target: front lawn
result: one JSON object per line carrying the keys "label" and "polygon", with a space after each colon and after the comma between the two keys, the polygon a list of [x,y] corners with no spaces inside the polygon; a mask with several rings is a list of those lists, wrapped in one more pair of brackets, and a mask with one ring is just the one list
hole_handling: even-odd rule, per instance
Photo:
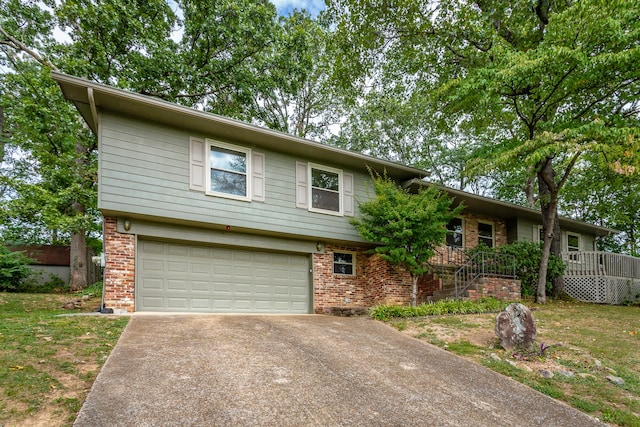
{"label": "front lawn", "polygon": [[[510,377],[556,399],[564,401],[574,407],[612,425],[640,427],[640,306],[613,306],[561,301],[552,301],[543,306],[525,302],[531,309],[537,325],[537,337],[538,347],[530,352],[507,352],[501,348],[494,331],[496,314],[440,315],[387,320],[390,324],[405,333],[460,355]],[[617,378],[622,379],[623,384],[616,384]],[[539,344],[545,344],[541,352]]]}
{"label": "front lawn", "polygon": [[128,321],[128,317],[121,317],[102,315],[91,315],[57,316],[63,314],[95,312],[101,302],[98,296],[82,303],[82,307],[74,310],[65,310],[61,308],[63,304],[79,295],[0,293],[0,425],[36,425],[59,426],[71,425],[100,369],[117,341]]}

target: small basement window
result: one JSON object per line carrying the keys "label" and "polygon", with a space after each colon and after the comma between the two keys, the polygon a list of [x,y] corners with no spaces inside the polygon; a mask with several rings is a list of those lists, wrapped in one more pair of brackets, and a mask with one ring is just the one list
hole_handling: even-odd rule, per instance
{"label": "small basement window", "polygon": [[355,274],[355,257],[353,253],[334,252],[334,264],[333,270],[334,274],[353,275]]}

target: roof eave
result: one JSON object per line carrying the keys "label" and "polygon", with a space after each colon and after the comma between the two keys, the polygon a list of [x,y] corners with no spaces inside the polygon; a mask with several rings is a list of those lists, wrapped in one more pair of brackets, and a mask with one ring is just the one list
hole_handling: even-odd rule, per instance
{"label": "roof eave", "polygon": [[428,172],[423,170],[380,159],[313,141],[210,113],[183,106],[155,98],[130,92],[61,73],[52,72],[52,78],[59,84],[66,99],[74,103],[76,107],[93,132],[97,134],[98,126],[95,111],[106,111],[138,118],[188,130],[205,136],[224,139],[293,155],[362,170],[369,168],[380,173],[385,172],[388,176],[401,181],[428,176]]}

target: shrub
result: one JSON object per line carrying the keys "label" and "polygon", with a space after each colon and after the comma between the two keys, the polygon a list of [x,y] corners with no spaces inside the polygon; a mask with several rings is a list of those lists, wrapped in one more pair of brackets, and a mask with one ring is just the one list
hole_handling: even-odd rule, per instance
{"label": "shrub", "polygon": [[[540,261],[542,256],[542,245],[538,243],[522,241],[518,241],[496,248],[491,248],[483,244],[480,244],[464,252],[469,259],[479,252],[487,252],[513,255],[515,260],[515,271],[516,275],[521,282],[521,296],[526,297],[535,296],[536,294]],[[553,280],[563,274],[566,266],[560,257],[551,254],[548,261],[546,290],[549,294],[551,292]]]}
{"label": "shrub", "polygon": [[462,300],[454,300],[448,299],[435,302],[425,303],[415,307],[407,306],[398,306],[380,305],[371,309],[370,315],[378,320],[387,320],[394,318],[421,317],[435,315],[458,314],[473,314],[494,312],[498,312],[504,309],[508,303],[491,298],[485,298],[478,301]]}
{"label": "shrub", "polygon": [[28,267],[29,263],[33,261],[21,252],[13,252],[4,245],[0,243],[0,291],[11,291],[15,292],[20,290],[23,283],[32,274],[32,270]]}

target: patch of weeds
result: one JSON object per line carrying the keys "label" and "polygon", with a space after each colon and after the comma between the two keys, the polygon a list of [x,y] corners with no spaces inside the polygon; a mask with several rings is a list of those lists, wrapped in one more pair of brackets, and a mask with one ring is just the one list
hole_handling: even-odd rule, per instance
{"label": "patch of weeds", "polygon": [[551,380],[544,379],[539,381],[530,381],[524,382],[529,386],[534,389],[546,395],[555,399],[563,399],[565,395],[563,391],[557,386],[555,381]]}
{"label": "patch of weeds", "polygon": [[547,355],[547,351],[552,347],[543,343],[538,344],[533,342],[530,347],[526,348],[521,348],[517,349],[512,353],[512,357],[518,360],[524,361],[539,360],[544,360]]}
{"label": "patch of weeds", "polygon": [[574,407],[586,413],[594,413],[600,409],[600,404],[590,401],[574,397],[568,398],[568,403]]}
{"label": "patch of weeds", "polygon": [[438,337],[433,337],[430,341],[431,344],[439,347],[443,347],[448,344],[446,342],[442,340],[437,338]]}
{"label": "patch of weeds", "polygon": [[447,347],[448,350],[458,355],[463,356],[469,356],[474,355],[483,350],[483,347],[478,346],[473,344],[466,340],[461,340],[463,341],[449,343]]}
{"label": "patch of weeds", "polygon": [[604,407],[602,411],[601,417],[602,421],[628,427],[640,427],[640,418],[629,412],[615,408],[609,407]]}
{"label": "patch of weeds", "polygon": [[406,329],[407,327],[407,322],[405,321],[393,321],[395,322],[390,322],[390,325],[395,328],[399,331],[402,331]]}

